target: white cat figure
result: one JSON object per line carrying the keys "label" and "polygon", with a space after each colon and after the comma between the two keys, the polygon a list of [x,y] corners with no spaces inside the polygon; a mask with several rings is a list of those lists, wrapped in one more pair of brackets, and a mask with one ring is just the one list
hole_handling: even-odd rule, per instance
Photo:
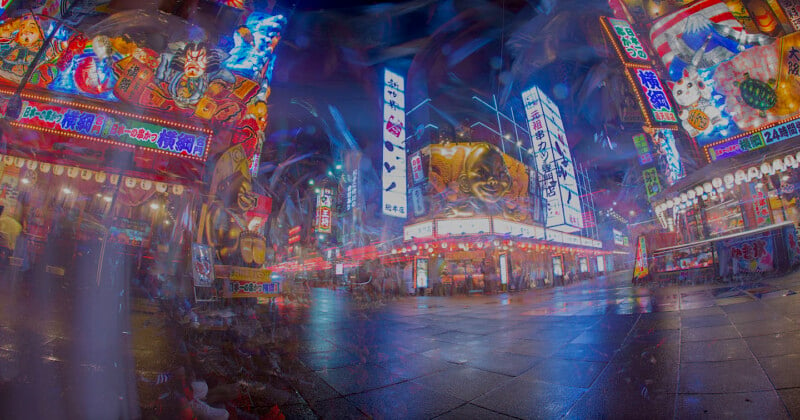
{"label": "white cat figure", "polygon": [[711,100],[713,88],[702,81],[696,69],[691,67],[683,71],[682,78],[677,82],[668,82],[676,102],[681,107],[679,117],[682,121],[682,125],[691,137],[696,137],[701,134],[708,134],[718,126],[724,126],[728,125],[728,120],[722,117],[720,110],[714,106]]}

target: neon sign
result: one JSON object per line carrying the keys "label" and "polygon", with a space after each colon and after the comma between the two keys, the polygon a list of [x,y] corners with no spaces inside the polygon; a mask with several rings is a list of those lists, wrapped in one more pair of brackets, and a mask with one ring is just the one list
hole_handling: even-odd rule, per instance
{"label": "neon sign", "polygon": [[332,214],[331,210],[332,198],[332,190],[329,188],[323,188],[317,196],[317,212],[316,231],[320,233],[330,233],[332,225]]}
{"label": "neon sign", "polygon": [[143,148],[176,156],[205,160],[210,135],[190,132],[181,129],[166,127],[152,123],[104,113],[81,110],[64,106],[45,104],[32,101],[23,101],[20,117],[11,124],[38,130],[51,130],[59,134],[75,136],[87,139]]}
{"label": "neon sign", "polygon": [[649,58],[643,46],[628,22],[620,19],[608,18],[608,20],[611,25],[616,36],[627,55],[629,59],[640,61],[645,61]]}
{"label": "neon sign", "polygon": [[677,123],[677,119],[673,111],[673,108],[657,75],[652,69],[640,69],[636,68],[635,72],[641,87],[654,119],[659,122],[672,123]]}

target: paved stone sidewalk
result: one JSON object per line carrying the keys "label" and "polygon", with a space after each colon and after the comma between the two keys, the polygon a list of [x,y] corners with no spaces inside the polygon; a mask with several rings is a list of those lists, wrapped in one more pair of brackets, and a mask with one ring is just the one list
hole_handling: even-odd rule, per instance
{"label": "paved stone sidewalk", "polygon": [[348,294],[315,288],[310,308],[298,320],[303,323],[300,359],[307,370],[293,379],[303,402],[280,407],[288,418],[482,418],[720,418],[800,418],[800,293],[800,278],[795,275],[751,284],[648,288],[631,286],[624,275],[606,282],[590,281],[563,288],[536,290],[513,295],[407,298],[368,312],[351,308]]}

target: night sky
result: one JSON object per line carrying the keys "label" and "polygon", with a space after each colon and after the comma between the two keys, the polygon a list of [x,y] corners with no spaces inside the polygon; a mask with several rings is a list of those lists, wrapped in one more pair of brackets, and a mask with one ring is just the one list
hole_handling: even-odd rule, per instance
{"label": "night sky", "polygon": [[[618,201],[617,211],[627,215],[629,210],[641,211],[643,190],[629,169],[636,159],[630,135],[622,131],[609,99],[614,93],[606,82],[619,65],[615,57],[607,57],[597,17],[611,14],[605,1],[543,1],[424,0],[376,4],[357,0],[341,2],[304,1],[297,4],[281,41],[272,84],[268,149],[281,159],[315,150],[324,155],[332,152],[329,136],[334,132],[333,150],[350,134],[378,168],[381,154],[382,72],[386,66],[407,72],[407,108],[429,97],[435,107],[454,121],[494,121],[494,114],[485,114],[471,97],[476,96],[490,102],[494,94],[501,107],[522,107],[521,91],[536,83],[559,104],[570,144],[577,162],[589,169],[596,190],[606,189],[610,192],[596,195],[600,207],[610,207]],[[340,114],[343,124],[337,124],[330,107]]]}

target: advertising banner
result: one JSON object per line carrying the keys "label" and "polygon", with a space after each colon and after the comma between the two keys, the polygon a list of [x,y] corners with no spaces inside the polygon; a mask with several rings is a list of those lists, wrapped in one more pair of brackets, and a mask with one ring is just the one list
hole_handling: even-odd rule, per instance
{"label": "advertising banner", "polygon": [[720,274],[724,276],[732,274],[765,272],[774,270],[775,264],[775,250],[773,237],[771,233],[764,233],[759,235],[749,237],[743,240],[740,238],[724,241],[719,245],[720,260]]}
{"label": "advertising banner", "polygon": [[512,221],[527,221],[530,217],[528,188],[529,184],[527,168],[520,162],[503,153],[494,145],[487,143],[452,143],[445,145],[435,143],[422,150],[430,156],[429,184],[433,198],[430,202],[432,215],[442,218],[498,215]]}

